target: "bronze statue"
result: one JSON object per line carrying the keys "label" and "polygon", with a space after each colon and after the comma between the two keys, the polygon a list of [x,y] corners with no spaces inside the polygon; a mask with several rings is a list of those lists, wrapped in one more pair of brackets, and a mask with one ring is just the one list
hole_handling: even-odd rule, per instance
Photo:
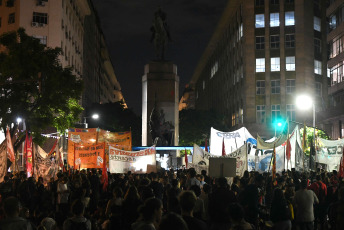
{"label": "bronze statue", "polygon": [[160,60],[164,60],[165,50],[165,48],[167,44],[171,40],[166,21],[166,14],[159,8],[155,13],[153,24],[151,28],[152,33],[151,42],[154,42],[155,50],[157,59]]}

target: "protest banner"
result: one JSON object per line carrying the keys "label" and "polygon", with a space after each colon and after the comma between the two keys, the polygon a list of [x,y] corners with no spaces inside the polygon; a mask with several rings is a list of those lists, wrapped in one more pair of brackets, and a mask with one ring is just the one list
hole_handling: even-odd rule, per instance
{"label": "protest banner", "polygon": [[150,170],[152,165],[156,165],[156,151],[154,146],[140,151],[128,151],[122,150],[109,146],[109,168],[111,173],[125,173],[129,171],[140,173],[147,173],[147,166]]}
{"label": "protest banner", "polygon": [[76,169],[81,168],[103,168],[103,166],[104,158],[103,160],[105,148],[104,143],[99,143],[101,144],[96,144],[87,146],[79,145],[75,145],[75,164],[74,164]]}

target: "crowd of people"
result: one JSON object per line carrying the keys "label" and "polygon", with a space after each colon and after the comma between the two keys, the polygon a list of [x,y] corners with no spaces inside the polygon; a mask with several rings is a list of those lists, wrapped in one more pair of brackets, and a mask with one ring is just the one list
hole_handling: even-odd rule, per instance
{"label": "crowd of people", "polygon": [[0,185],[0,230],[14,229],[19,230],[76,230],[80,229],[95,230],[176,230],[235,230],[268,229],[289,230],[294,229],[311,230],[344,229],[344,182],[337,175],[336,171],[300,172],[294,170],[278,173],[273,181],[269,173],[250,172],[246,171],[242,177],[226,178],[210,178],[204,170],[198,175],[194,169],[166,170],[157,173],[141,174],[108,174],[108,185],[106,189],[102,184],[101,171],[94,169],[77,171],[59,172],[56,179],[52,178],[46,183],[40,176],[36,181],[34,177],[27,178],[25,172],[13,174],[8,173]]}

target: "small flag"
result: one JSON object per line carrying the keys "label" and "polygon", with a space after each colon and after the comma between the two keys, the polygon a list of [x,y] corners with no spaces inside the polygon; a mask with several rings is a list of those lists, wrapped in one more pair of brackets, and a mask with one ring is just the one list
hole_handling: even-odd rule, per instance
{"label": "small flag", "polygon": [[25,146],[24,151],[26,154],[26,168],[27,174],[29,177],[32,176],[33,166],[33,162],[32,145],[32,139],[31,135],[30,138],[27,133],[26,131],[26,133]]}
{"label": "small flag", "polygon": [[272,181],[275,186],[276,180],[276,153],[275,144],[273,150],[273,154],[272,158],[273,156],[272,165]]}
{"label": "small flag", "polygon": [[208,152],[209,152],[208,149],[207,139],[205,139],[205,151]]}
{"label": "small flag", "polygon": [[226,152],[225,147],[224,139],[223,137],[222,150],[222,156],[226,156]]}
{"label": "small flag", "polygon": [[103,163],[102,177],[103,179],[103,191],[106,191],[108,186],[108,180],[107,165],[105,150],[105,141],[104,143],[104,148]]}
{"label": "small flag", "polygon": [[287,143],[286,150],[286,157],[287,161],[290,161],[291,155],[291,146],[289,134],[288,135]]}
{"label": "small flag", "polygon": [[53,146],[48,155],[49,156],[53,154],[54,152],[57,153],[57,150],[56,149],[58,140],[56,140]]}
{"label": "small flag", "polygon": [[185,147],[185,161],[186,169],[188,166],[188,162],[187,151]]}
{"label": "small flag", "polygon": [[7,143],[6,141],[7,147],[7,156],[9,160],[13,163],[15,160],[14,151],[12,143],[11,135],[10,134],[9,127],[7,127],[6,134],[6,139]]}

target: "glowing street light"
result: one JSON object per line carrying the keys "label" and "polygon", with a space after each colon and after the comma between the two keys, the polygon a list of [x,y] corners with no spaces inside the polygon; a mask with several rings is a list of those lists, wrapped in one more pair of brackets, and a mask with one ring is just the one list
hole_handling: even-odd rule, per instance
{"label": "glowing street light", "polygon": [[93,115],[88,117],[84,117],[84,122],[83,123],[85,128],[88,128],[88,123],[86,121],[87,118],[91,118],[96,120],[97,118],[98,120],[99,116],[98,114],[93,114]]}

